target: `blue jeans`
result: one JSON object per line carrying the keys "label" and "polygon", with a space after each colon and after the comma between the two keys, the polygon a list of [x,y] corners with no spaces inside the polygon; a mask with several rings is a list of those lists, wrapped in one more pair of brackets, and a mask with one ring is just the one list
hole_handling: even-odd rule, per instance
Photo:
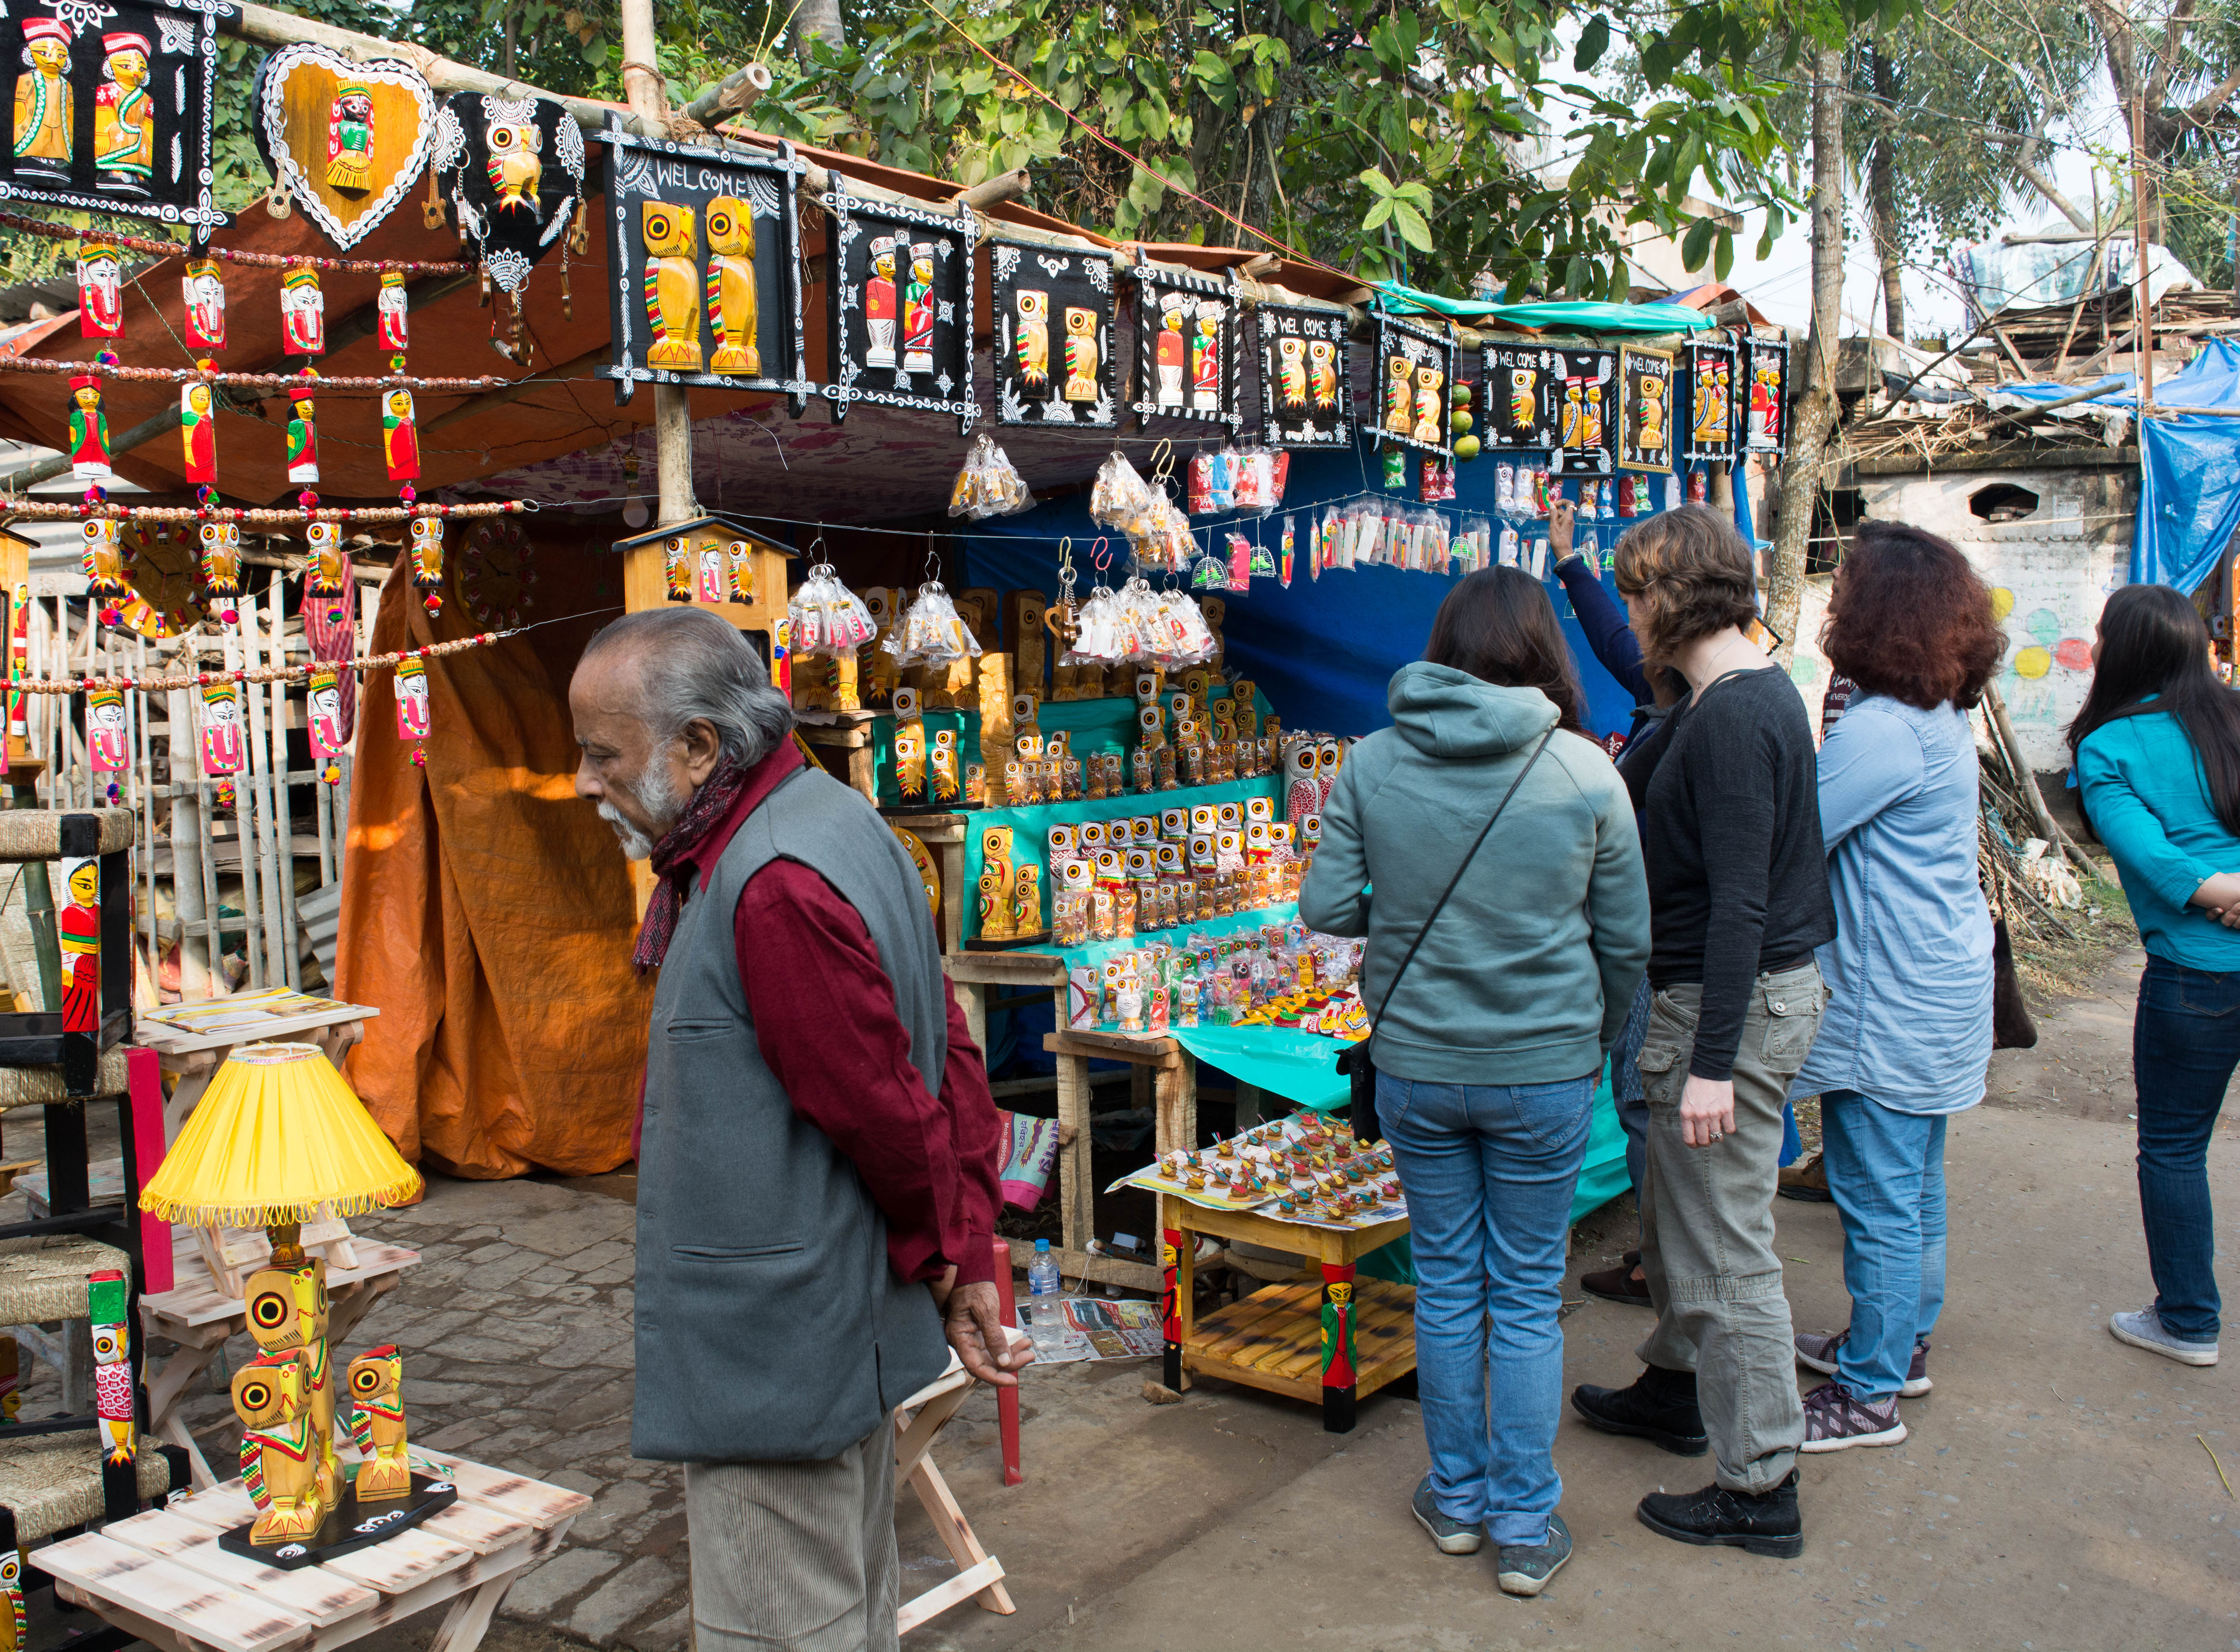
{"label": "blue jeans", "polygon": [[2137,1092],[2138,1182],[2157,1315],[2170,1334],[2183,1341],[2214,1342],[2219,1336],[2221,1301],[2215,1279],[2213,1213],[2205,1156],[2227,1088],[2240,1061],[2240,972],[2199,971],[2150,954],[2143,976],[2134,1028],[2134,1069]]}
{"label": "blue jeans", "polygon": [[1470,1087],[1408,1081],[1378,1075],[1378,1118],[1392,1147],[1408,1202],[1417,1277],[1416,1318],[1418,1390],[1430,1457],[1433,1500],[1444,1515],[1468,1524],[1483,1521],[1497,1545],[1539,1545],[1563,1489],[1551,1455],[1562,1402],[1563,1342],[1558,1322],[1570,1206],[1590,1134],[1596,1074],[1549,1084]]}
{"label": "blue jeans", "polygon": [[1856,1395],[1879,1401],[1895,1397],[1906,1377],[1917,1342],[1925,1344],[1942,1309],[1945,1283],[1947,1211],[1943,1162],[1947,1116],[1919,1116],[1892,1109],[1855,1090],[1834,1090],[1822,1096],[1823,1143],[1828,1185],[1842,1218],[1845,1285],[1853,1301],[1850,1329],[1837,1358],[1837,1378]]}

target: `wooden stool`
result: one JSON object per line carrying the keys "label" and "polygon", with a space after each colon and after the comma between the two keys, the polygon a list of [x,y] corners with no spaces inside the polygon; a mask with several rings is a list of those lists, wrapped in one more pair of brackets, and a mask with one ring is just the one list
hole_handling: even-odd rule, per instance
{"label": "wooden stool", "polygon": [[[960,1570],[957,1576],[903,1603],[898,1615],[900,1633],[905,1634],[970,1597],[976,1597],[983,1609],[1007,1615],[1017,1609],[1001,1583],[1005,1574],[1000,1562],[982,1549],[964,1514],[929,1454],[937,1437],[967,1398],[976,1382],[952,1350],[948,1369],[937,1380],[903,1401],[894,1414],[897,1479],[914,1491]],[[1006,1327],[1006,1335],[1014,1350],[1030,1343],[1023,1332]]]}

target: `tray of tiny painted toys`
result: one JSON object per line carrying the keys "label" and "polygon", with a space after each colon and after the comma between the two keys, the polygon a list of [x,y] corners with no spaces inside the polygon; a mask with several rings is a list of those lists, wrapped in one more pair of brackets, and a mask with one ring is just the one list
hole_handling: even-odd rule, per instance
{"label": "tray of tiny painted toys", "polygon": [[1217,1209],[1251,1212],[1277,1222],[1339,1229],[1365,1229],[1407,1217],[1407,1208],[1387,1143],[1357,1144],[1345,1122],[1310,1111],[1256,1128],[1193,1153],[1174,1152],[1115,1182],[1108,1192],[1127,1185]]}

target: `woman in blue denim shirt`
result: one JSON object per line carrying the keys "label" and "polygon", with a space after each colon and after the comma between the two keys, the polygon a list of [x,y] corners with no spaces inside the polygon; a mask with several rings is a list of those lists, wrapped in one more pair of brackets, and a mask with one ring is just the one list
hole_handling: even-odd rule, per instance
{"label": "woman in blue denim shirt", "polygon": [[2137,1092],[2138,1182],[2156,1302],[2142,1310],[2114,1314],[2110,1330],[2118,1340],[2191,1366],[2217,1362],[2221,1302],[2214,1276],[2213,1220],[2205,1151],[2240,1055],[2240,699],[2215,676],[2207,629],[2188,597],[2170,587],[2134,584],[2112,594],[2099,621],[2094,683],[2068,735],[2086,819],[2111,853],[2148,954],[2135,1017],[2134,1067]]}
{"label": "woman in blue denim shirt", "polygon": [[1969,718],[2004,649],[1989,590],[1954,545],[1923,530],[1877,521],[1861,527],[1837,571],[1822,643],[1831,666],[1858,685],[1820,749],[1817,788],[1838,932],[1817,954],[1830,998],[1810,1056],[1790,1087],[1792,1099],[1820,1094],[1828,1189],[1841,1215],[1851,1320],[1847,1330],[1796,1336],[1798,1362],[1834,1379],[1805,1396],[1805,1453],[1897,1443],[1907,1436],[1897,1401],[1929,1391],[1925,1352],[1943,1301],[1946,1228],[1943,1166],[1946,1118],[1982,1101],[1992,1043],[1993,925],[1978,883],[1979,794],[1975,741]]}

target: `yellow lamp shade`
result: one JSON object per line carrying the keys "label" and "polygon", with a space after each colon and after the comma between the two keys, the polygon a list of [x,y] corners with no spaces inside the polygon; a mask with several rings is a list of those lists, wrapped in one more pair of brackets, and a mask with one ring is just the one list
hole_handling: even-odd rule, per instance
{"label": "yellow lamp shade", "polygon": [[139,1197],[141,1209],[175,1224],[251,1228],[313,1221],[323,1204],[343,1217],[402,1202],[418,1191],[422,1178],[399,1155],[319,1048],[303,1043],[264,1043],[238,1048],[223,1064]]}

